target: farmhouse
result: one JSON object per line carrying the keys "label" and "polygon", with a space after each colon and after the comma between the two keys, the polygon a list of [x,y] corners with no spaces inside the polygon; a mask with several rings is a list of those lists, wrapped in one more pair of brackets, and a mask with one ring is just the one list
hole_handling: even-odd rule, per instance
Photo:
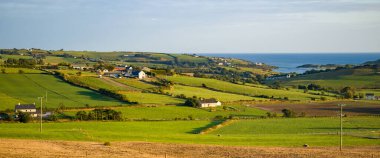
{"label": "farmhouse", "polygon": [[374,94],[375,93],[366,93],[365,97],[367,101],[368,100],[376,100],[376,98]]}
{"label": "farmhouse", "polygon": [[33,117],[37,117],[38,115],[38,113],[36,109],[35,104],[22,104],[18,103],[20,104],[15,105],[15,113],[19,112],[30,113],[31,116]]}
{"label": "farmhouse", "polygon": [[146,77],[146,75],[144,71],[133,71],[131,77],[135,77],[141,80],[141,79],[145,79]]}
{"label": "farmhouse", "polygon": [[216,100],[215,98],[212,98],[208,99],[204,99],[200,100],[201,106],[202,107],[212,107],[221,106],[221,102]]}

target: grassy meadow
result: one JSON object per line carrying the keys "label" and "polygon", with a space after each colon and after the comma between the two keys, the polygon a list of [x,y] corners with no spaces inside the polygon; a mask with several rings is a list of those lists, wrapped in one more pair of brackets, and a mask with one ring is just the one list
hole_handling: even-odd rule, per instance
{"label": "grassy meadow", "polygon": [[[43,133],[39,132],[39,123],[30,123],[24,124],[16,123],[0,124],[0,137],[5,138],[35,139],[52,140],[66,140],[97,141],[101,142],[108,141],[138,141],[161,142],[175,143],[198,144],[236,145],[253,146],[280,146],[301,147],[304,143],[313,147],[320,146],[339,146],[338,124],[339,118],[298,118],[296,119],[272,119],[250,120],[238,120],[229,125],[218,129],[208,134],[193,134],[206,127],[214,126],[216,122],[204,121],[143,121],[121,122],[76,122],[54,123],[45,123],[43,126]],[[380,145],[380,139],[370,139],[367,137],[378,137],[380,127],[378,123],[379,117],[356,117],[354,118],[345,118],[345,135],[343,139],[345,146],[376,146]]]}
{"label": "grassy meadow", "polygon": [[175,85],[171,90],[167,90],[165,91],[175,95],[179,95],[183,94],[187,97],[198,96],[196,97],[209,98],[215,98],[219,100],[219,101],[226,102],[236,101],[243,100],[266,100],[262,98],[253,97],[242,95],[235,94],[229,93],[220,92],[211,90],[204,88],[187,86],[179,85]]}
{"label": "grassy meadow", "polygon": [[129,101],[133,102],[137,102],[140,104],[147,104],[166,105],[172,105],[183,104],[185,101],[182,99],[176,98],[169,96],[160,94],[148,93],[137,92],[125,91],[120,91],[117,93],[119,93],[125,96]]}
{"label": "grassy meadow", "polygon": [[[273,96],[278,98],[279,97],[283,97],[281,98],[288,97],[290,101],[291,100],[302,100],[300,101],[310,100],[312,97],[319,98],[320,96],[304,93],[293,91],[271,89],[254,87],[236,84],[231,83],[213,79],[201,78],[190,77],[184,76],[165,76],[164,78],[174,82],[175,83],[198,87],[202,87],[202,84],[205,84],[207,87],[225,92],[240,94],[253,96],[258,95],[266,95],[270,97]],[[330,99],[332,98],[327,97]]]}
{"label": "grassy meadow", "polygon": [[[211,111],[207,108],[205,109],[195,108],[183,106],[137,106],[119,107],[115,107],[114,110],[121,111],[125,119],[134,120],[173,120],[177,119],[179,120],[186,119],[190,119],[189,116],[196,120],[212,120],[217,116],[228,117],[231,115],[238,117],[257,117],[266,115],[266,111],[254,108],[244,106],[240,106],[236,105],[237,106],[229,106],[226,110],[221,107],[215,108],[215,111]],[[78,110],[68,110],[64,113],[70,116],[74,116]]]}
{"label": "grassy meadow", "polygon": [[48,93],[48,103],[46,104],[48,108],[53,108],[57,107],[61,104],[67,107],[83,107],[87,104],[94,106],[113,106],[123,104],[123,103],[114,99],[100,94],[94,91],[87,89],[71,85],[62,80],[51,75],[45,74],[0,74],[0,96],[1,98],[0,109],[4,109],[8,108],[13,109],[15,104],[19,103],[40,103],[36,97],[45,96],[46,92]]}

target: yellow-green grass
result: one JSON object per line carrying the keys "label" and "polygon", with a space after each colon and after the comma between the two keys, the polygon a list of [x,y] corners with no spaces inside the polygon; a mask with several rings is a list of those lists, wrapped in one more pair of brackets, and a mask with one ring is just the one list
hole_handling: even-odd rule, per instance
{"label": "yellow-green grass", "polygon": [[72,63],[80,61],[82,61],[82,59],[68,58],[63,57],[51,56],[47,56],[44,62],[46,63],[55,64],[61,63],[63,62],[68,63]]}
{"label": "yellow-green grass", "polygon": [[[208,108],[196,108],[184,106],[139,106],[119,107],[115,107],[114,110],[121,111],[125,119],[134,120],[161,120],[190,119],[189,116],[196,120],[212,120],[217,116],[228,117],[232,115],[236,117],[246,117],[255,118],[261,116],[266,116],[266,111],[254,108],[243,106],[236,105],[234,106],[227,106],[232,108],[223,109],[223,107],[217,107],[212,111]],[[71,116],[74,116],[78,110],[69,110],[64,113]]]}
{"label": "yellow-green grass", "polygon": [[[6,123],[0,124],[0,138],[7,138],[30,139],[53,140],[70,140],[93,141],[103,142],[108,141],[139,141],[156,142],[175,143],[198,144],[236,145],[253,146],[277,146],[300,147],[305,144],[315,147],[322,146],[338,146],[340,141],[338,133],[338,118],[306,118],[304,119],[277,119],[273,120],[269,119],[262,120],[242,121],[238,121],[208,134],[192,134],[202,129],[216,124],[215,122],[205,121],[143,121],[121,122],[84,122],[48,123],[43,124],[43,133],[39,132],[39,123],[29,123],[25,124],[17,123]],[[373,133],[377,133],[379,128],[378,118],[349,118],[347,123],[345,131],[349,134],[343,137],[344,146],[380,146],[380,139],[370,139],[366,138],[368,132]]]}
{"label": "yellow-green grass", "polygon": [[340,89],[345,87],[350,86],[358,88],[380,88],[380,74],[378,74],[372,69],[363,68],[359,69],[352,69],[340,70],[328,72],[317,73],[308,75],[300,76],[288,79],[282,80],[280,81],[285,85],[289,86],[296,85],[306,85],[312,83],[320,85],[323,87],[329,88]]}
{"label": "yellow-green grass", "polygon": [[293,91],[281,90],[274,89],[260,88],[254,87],[235,84],[214,79],[200,78],[191,77],[183,76],[166,76],[163,78],[165,78],[176,83],[184,84],[186,85],[200,87],[204,84],[208,87],[214,89],[220,90],[221,91],[239,94],[250,95],[250,96],[263,95],[278,97],[288,97],[289,100],[309,100],[312,98],[319,98],[320,96],[303,93]]}
{"label": "yellow-green grass", "polygon": [[176,57],[179,63],[180,62],[184,62],[199,63],[207,63],[210,61],[206,58],[202,57],[195,57],[190,55],[176,54],[169,54],[172,56]]}
{"label": "yellow-green grass", "polygon": [[372,93],[376,96],[380,96],[380,89],[361,89],[356,91],[358,92],[356,93],[361,93],[365,95],[367,93]]}
{"label": "yellow-green grass", "polygon": [[8,68],[2,67],[0,67],[0,69],[5,69],[5,73],[8,74],[16,74],[16,73],[18,74],[21,69],[23,72],[24,73],[43,73],[45,72],[37,69],[21,68],[12,68],[6,67]]}
{"label": "yellow-green grass", "polygon": [[172,105],[183,104],[184,102],[184,100],[182,99],[176,98],[169,96],[160,94],[146,93],[139,92],[123,91],[119,91],[118,93],[122,94],[131,102],[137,102],[140,104],[145,104],[164,105]]}
{"label": "yellow-green grass", "polygon": [[137,79],[122,78],[120,79],[113,79],[116,81],[129,86],[132,87],[139,89],[146,90],[152,89],[158,87],[152,84],[148,83],[147,83],[143,81],[141,81]]}
{"label": "yellow-green grass", "polygon": [[71,85],[62,80],[51,75],[45,74],[0,74],[0,93],[4,100],[1,100],[0,109],[4,109],[9,108],[13,109],[15,104],[19,103],[39,103],[37,97],[45,96],[46,92],[48,93],[48,102],[44,105],[49,108],[53,108],[57,107],[61,104],[67,107],[83,107],[87,104],[94,106],[114,106],[119,105],[124,103],[111,98],[104,96],[94,91],[87,89]]}
{"label": "yellow-green grass", "polygon": [[81,72],[81,76],[92,76],[96,77],[98,76],[95,72],[87,71],[83,71],[71,69],[67,69],[69,70],[57,70],[58,72],[70,75],[77,75],[78,72]]}
{"label": "yellow-green grass", "polygon": [[229,102],[243,100],[266,100],[262,98],[253,97],[242,95],[228,93],[215,91],[204,88],[187,86],[179,85],[175,85],[171,90],[167,90],[165,91],[175,95],[179,95],[183,94],[187,97],[191,97],[195,96],[205,98],[215,98],[223,102]]}
{"label": "yellow-green grass", "polygon": [[5,60],[9,58],[16,59],[32,59],[32,56],[20,55],[10,55],[0,54],[1,57]]}

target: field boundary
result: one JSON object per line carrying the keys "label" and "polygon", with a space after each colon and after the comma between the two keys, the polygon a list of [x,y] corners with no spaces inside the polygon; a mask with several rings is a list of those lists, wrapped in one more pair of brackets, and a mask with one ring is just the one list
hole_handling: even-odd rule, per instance
{"label": "field boundary", "polygon": [[217,124],[204,129],[199,132],[198,134],[207,134],[211,132],[216,130],[217,129],[221,128],[225,126],[227,126],[235,122],[236,121],[231,119],[227,119]]}

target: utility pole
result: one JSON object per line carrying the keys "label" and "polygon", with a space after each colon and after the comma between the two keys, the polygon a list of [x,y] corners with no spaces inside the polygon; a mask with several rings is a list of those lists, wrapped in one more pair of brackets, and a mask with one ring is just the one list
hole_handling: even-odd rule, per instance
{"label": "utility pole", "polygon": [[44,97],[38,97],[39,100],[40,98],[40,133],[42,133],[42,105],[43,107],[42,101]]}
{"label": "utility pole", "polygon": [[340,105],[340,151],[342,151],[343,141],[343,119],[342,121],[343,113],[343,106],[345,106],[345,104],[338,104],[339,107]]}

